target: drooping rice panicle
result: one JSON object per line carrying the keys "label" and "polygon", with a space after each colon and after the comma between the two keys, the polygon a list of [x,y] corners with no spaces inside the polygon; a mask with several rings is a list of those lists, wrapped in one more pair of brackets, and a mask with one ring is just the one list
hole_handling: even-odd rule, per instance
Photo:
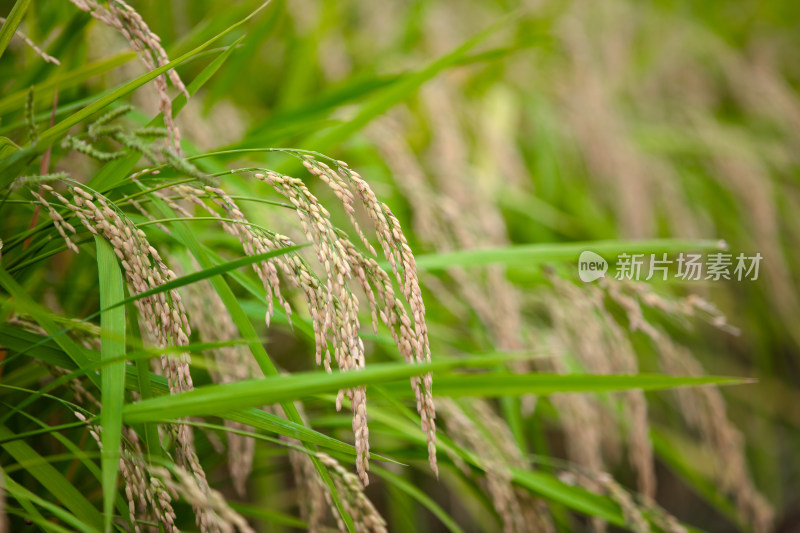
{"label": "drooping rice panicle", "polygon": [[[317,362],[331,372],[333,361],[342,371],[355,370],[365,366],[364,344],[360,336],[359,303],[348,282],[354,281],[366,297],[375,332],[379,322],[388,327],[401,354],[410,364],[430,359],[422,302],[412,256],[398,223],[386,206],[379,203],[365,181],[343,164],[337,163],[338,175],[327,165],[322,165],[306,156],[300,156],[311,170],[337,191],[336,196],[345,204],[345,211],[354,223],[354,200],[360,197],[373,212],[373,220],[378,227],[378,236],[388,260],[395,261],[394,273],[403,297],[411,310],[411,315],[396,294],[391,279],[375,260],[359,252],[345,234],[332,225],[329,212],[300,180],[268,171],[255,173],[256,179],[265,182],[289,200],[295,209],[303,235],[314,248],[316,258],[325,275],[320,278],[299,254],[290,254],[252,265],[267,294],[267,325],[273,312],[273,299],[277,299],[289,317],[292,309],[281,294],[279,272],[303,292],[314,329]],[[171,188],[179,198],[202,209],[219,220],[224,230],[238,239],[247,255],[259,254],[294,244],[290,238],[261,229],[250,223],[233,199],[220,188],[207,185],[200,189],[186,184]],[[357,468],[361,481],[368,484],[369,446],[365,387],[339,393],[337,405],[341,405],[344,393],[350,398],[353,411],[353,429],[358,453]],[[423,428],[427,435],[430,463],[435,473],[435,409],[430,391],[431,379],[430,375],[411,379]],[[187,207],[160,193],[156,194],[184,218],[193,216]],[[363,244],[369,244],[365,234],[355,223]],[[368,251],[374,255],[375,250],[370,245]]]}
{"label": "drooping rice panicle", "polygon": [[[219,296],[207,280],[187,286],[182,294],[186,303],[190,323],[194,331],[198,332],[200,340],[204,342],[227,341],[237,339],[240,335],[227,309]],[[249,349],[241,345],[233,345],[209,350],[216,364],[209,370],[215,383],[229,383],[262,376]],[[251,438],[231,432],[226,434],[228,446],[228,467],[236,492],[242,497],[246,495],[246,481],[252,470],[256,442]],[[225,419],[225,426],[237,430],[244,430],[248,426]]]}
{"label": "drooping rice panicle", "polygon": [[[714,469],[715,477],[723,490],[733,495],[741,518],[745,523],[752,524],[755,531],[768,531],[774,519],[772,507],[756,488],[748,471],[743,435],[728,419],[725,399],[717,388],[706,387],[680,389],[675,391],[680,407],[679,411],[689,425],[698,431],[703,441],[720,459]],[[642,294],[641,289],[635,289],[633,295],[625,290],[626,286],[619,284],[608,284],[608,293],[626,313],[631,329],[642,331],[651,339],[658,352],[660,365],[668,374],[697,376],[704,374],[702,366],[692,355],[689,350],[673,341],[671,337],[645,319],[638,296]],[[694,298],[687,309],[692,310],[696,307],[709,311],[709,307]],[[727,322],[717,320],[723,329],[727,329]],[[651,296],[648,301],[652,303],[656,300]]]}
{"label": "drooping rice panicle", "polygon": [[[373,504],[364,494],[359,479],[341,466],[335,459],[324,453],[319,452],[315,455],[320,461],[324,465],[329,469],[335,488],[344,497],[340,498],[347,513],[352,517],[356,531],[360,533],[384,533],[388,531],[385,521]],[[347,531],[337,514],[337,521],[340,531]],[[330,499],[330,494],[326,491],[326,496]]]}
{"label": "drooping rice panicle", "polygon": [[[169,63],[168,57],[161,44],[159,37],[151,31],[140,15],[129,5],[122,0],[112,0],[107,8],[101,5],[94,0],[69,0],[78,8],[90,14],[104,24],[120,32],[130,44],[148,70],[154,70]],[[172,103],[167,90],[166,76],[162,74],[157,77],[154,82],[159,95],[160,106],[166,127],[170,133],[172,147],[178,154],[181,150],[180,145],[181,134],[173,118]],[[173,85],[189,99],[190,95],[182,81],[174,70],[169,70],[167,74]]]}
{"label": "drooping rice panicle", "polygon": [[[518,492],[512,484],[510,468],[524,462],[517,452],[513,452],[510,456],[503,450],[504,446],[495,444],[505,437],[511,437],[507,430],[500,434],[493,434],[491,440],[466,413],[464,408],[451,399],[445,399],[438,405],[444,416],[448,435],[461,447],[472,451],[480,462],[480,466],[485,472],[485,480],[488,493],[499,516],[505,533],[519,533],[549,530],[547,516],[540,513],[534,501],[527,493]],[[486,422],[491,416],[485,407],[479,407],[480,415]],[[499,429],[495,421],[490,421],[491,429]]]}
{"label": "drooping rice panicle", "polygon": [[[14,35],[24,42],[29,47],[40,57],[45,61],[59,66],[61,64],[59,60],[43,51],[33,40],[24,33],[18,29],[17,29]],[[0,26],[6,23],[6,18],[0,16]]]}
{"label": "drooping rice panicle", "polygon": [[[41,188],[50,194],[75,215],[84,227],[94,234],[101,235],[108,240],[119,260],[132,294],[137,294],[159,286],[176,278],[175,274],[162,260],[157,250],[149,244],[144,232],[136,228],[117,208],[101,195],[85,190],[82,186],[70,185],[68,189],[69,199],[48,185]],[[134,304],[138,310],[148,336],[158,347],[183,346],[189,344],[190,325],[180,296],[175,289],[137,300]],[[186,467],[196,479],[197,486],[204,490],[209,490],[206,476],[195,451],[191,429],[183,424],[169,427],[174,435],[177,446],[177,463]],[[171,393],[184,392],[193,388],[189,365],[189,353],[181,353],[176,356],[161,355],[161,367],[167,377]],[[199,526],[209,530],[215,519],[207,514],[207,509],[196,508],[196,520]]]}

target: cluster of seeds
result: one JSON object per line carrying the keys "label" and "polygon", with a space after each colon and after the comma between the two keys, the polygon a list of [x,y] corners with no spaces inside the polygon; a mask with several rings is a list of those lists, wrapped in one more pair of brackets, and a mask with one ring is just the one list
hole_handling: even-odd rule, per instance
{"label": "cluster of seeds", "polygon": [[140,513],[152,512],[159,524],[169,533],[175,533],[179,531],[175,524],[176,517],[172,504],[173,498],[177,498],[177,494],[170,493],[160,479],[148,475],[146,465],[141,459],[141,455],[124,450],[120,463],[120,476],[125,482],[125,491],[129,509],[129,517],[134,526],[134,531],[138,533],[140,529],[137,519]]}
{"label": "cluster of seeds", "polygon": [[[324,453],[317,453],[316,456],[324,466],[328,468],[337,493],[344,495],[341,499],[344,509],[353,520],[354,529],[360,533],[383,533],[387,532],[386,522],[368,498],[364,494],[359,479],[341,466],[335,459]],[[348,531],[341,518],[336,514],[337,525],[341,531]],[[326,498],[330,499],[330,494],[325,492]]]}
{"label": "cluster of seeds", "polygon": [[[171,188],[178,197],[200,207],[212,216],[218,219],[225,232],[231,234],[241,242],[245,252],[248,256],[261,254],[293,244],[288,237],[258,228],[250,223],[233,200],[221,189],[209,186],[200,189],[187,185],[177,185]],[[265,319],[268,326],[274,311],[272,299],[277,299],[287,315],[291,316],[291,308],[280,292],[280,282],[277,269],[282,267],[287,274],[294,273],[301,277],[301,286],[310,290],[306,297],[313,298],[314,303],[321,304],[315,297],[318,281],[304,263],[294,264],[281,256],[272,261],[254,263],[252,267],[260,280],[266,292],[268,309]],[[182,216],[189,218],[193,215],[184,207],[167,196],[158,194],[168,206]],[[210,196],[213,202],[225,212],[225,218],[209,205],[202,201],[201,196]]]}
{"label": "cluster of seeds", "polygon": [[[90,233],[102,236],[110,242],[119,260],[132,294],[138,294],[160,286],[176,277],[163,261],[155,248],[150,245],[144,233],[138,229],[102,195],[86,191],[83,187],[72,185],[68,187],[69,199],[46,184],[41,187],[73,214]],[[158,347],[183,346],[189,344],[190,325],[181,299],[176,289],[139,299],[135,303],[147,333]],[[205,475],[194,448],[192,432],[187,425],[170,426],[177,445],[177,456],[179,464],[186,465],[193,474],[202,490],[210,490]],[[189,365],[189,354],[184,352],[175,357],[162,354],[161,363],[172,393],[183,392],[193,388]],[[195,509],[198,525],[213,523],[213,519],[207,516],[204,509]],[[33,193],[35,198],[52,212],[56,210],[40,195]]]}
{"label": "cluster of seeds", "polygon": [[[107,9],[94,0],[70,0],[76,7],[90,14],[104,24],[120,32],[133,48],[147,69],[152,71],[169,63],[169,59],[160,42],[160,38],[150,30],[148,26],[139,14],[130,6],[122,0],[111,0]],[[166,77],[162,74],[155,79],[155,85],[159,95],[160,108],[164,118],[164,122],[170,133],[173,149],[180,154],[180,132],[173,119],[171,100],[167,91],[167,84]],[[169,70],[168,74],[173,86],[189,98],[188,91],[180,78],[174,70]]]}
{"label": "cluster of seeds", "polygon": [[213,489],[203,489],[196,482],[193,474],[179,467],[173,467],[171,471],[165,468],[150,466],[148,469],[151,481],[156,480],[160,481],[160,487],[174,495],[179,495],[190,503],[196,509],[203,509],[205,516],[211,518],[208,523],[201,525],[202,531],[225,533],[254,533],[255,531],[242,516],[230,507],[221,493]]}
{"label": "cluster of seeds", "polygon": [[[344,285],[344,279],[356,279],[366,295],[371,308],[374,328],[377,324],[377,318],[390,329],[399,351],[408,363],[430,361],[430,353],[425,315],[414,257],[397,220],[387,205],[379,201],[365,180],[341,161],[334,162],[335,170],[327,164],[308,155],[293,152],[310,172],[327,184],[343,204],[346,212],[368,250],[374,257],[375,251],[366,238],[355,218],[355,197],[359,198],[363,207],[373,224],[380,245],[411,312],[410,317],[401,301],[395,295],[392,282],[375,260],[356,251],[351,242],[332,228],[326,211],[322,210],[302,181],[270,172],[256,174],[257,178],[271,185],[295,206],[307,238],[327,236],[327,240],[316,246],[318,259],[328,270],[328,263],[340,268],[336,279],[337,285]],[[432,374],[411,378],[423,429],[428,439],[429,461],[434,472],[438,472],[435,460],[435,408],[431,392]],[[373,289],[384,308],[378,311]]]}
{"label": "cluster of seeds", "polygon": [[328,486],[321,480],[309,455],[303,451],[291,447],[289,451],[289,457],[296,486],[301,495],[299,499],[300,515],[308,525],[308,533],[316,533],[324,530],[324,521],[327,514],[326,510],[329,509],[334,517],[338,517],[338,511],[327,492]]}
{"label": "cluster of seeds", "polygon": [[[513,486],[510,467],[528,468],[530,466],[513,443],[514,439],[507,427],[487,405],[479,401],[472,402],[468,409],[451,399],[443,399],[439,406],[444,415],[448,435],[461,447],[472,451],[485,475],[486,489],[501,520],[504,532],[509,533],[545,532],[554,531],[550,518],[540,501],[531,497],[530,493]],[[467,475],[471,474],[470,470],[460,457],[453,455],[453,460]]]}
{"label": "cluster of seeds", "polygon": [[[45,61],[60,66],[60,61],[56,58],[45,53],[36,43],[20,30],[16,30],[14,36],[20,39]],[[6,22],[6,18],[0,16],[0,25],[4,25]]]}
{"label": "cluster of seeds", "polygon": [[[365,348],[360,336],[359,301],[350,284],[358,286],[368,302],[373,329],[377,333],[379,323],[388,327],[403,358],[411,364],[430,360],[425,314],[414,259],[397,220],[386,205],[378,201],[368,184],[342,162],[334,162],[334,168],[307,155],[290,152],[301,159],[305,167],[328,186],[339,200],[368,254],[360,252],[344,232],[333,226],[328,212],[301,180],[268,171],[254,173],[256,178],[286,197],[295,209],[304,237],[311,243],[322,272],[318,274],[299,253],[286,254],[252,265],[267,294],[267,325],[274,312],[272,300],[276,300],[289,318],[293,309],[281,293],[281,276],[301,289],[313,324],[317,363],[332,371],[333,360],[340,371],[358,370],[365,367]],[[113,245],[134,295],[157,287],[175,278],[141,230],[137,229],[113,203],[81,186],[70,184],[63,195],[40,179],[41,193],[34,193],[34,199],[46,208],[70,250],[79,251],[71,239],[78,231],[44,197],[50,194],[92,233],[103,236]],[[187,205],[199,206],[218,220],[225,231],[239,239],[247,256],[260,254],[294,245],[289,237],[268,231],[250,223],[230,196],[216,186],[175,185],[168,189],[179,201],[161,192],[152,192],[181,216],[192,217]],[[146,332],[158,346],[183,346],[189,344],[190,326],[180,295],[173,289],[136,301]],[[346,395],[353,411],[353,428],[357,453],[356,466],[361,483],[368,484],[369,442],[365,386],[339,392],[336,408],[340,408]],[[431,390],[432,378],[429,374],[411,379],[423,430],[427,435],[430,466],[438,476],[435,443],[435,411]],[[164,135],[161,130],[128,133],[109,123],[129,110],[123,107],[110,112],[91,125],[88,138],[93,141],[105,135],[155,160],[155,154],[143,149],[135,139]],[[187,425],[169,427],[178,445],[178,463],[189,467],[201,492],[210,490],[193,448],[193,437]],[[172,393],[192,389],[188,353],[161,359]],[[231,463],[238,490],[242,491],[252,463],[252,442],[247,439],[230,439],[229,450],[237,456]],[[376,260],[377,253],[356,219],[358,209],[363,209],[372,221],[391,272],[384,271]],[[239,368],[246,358],[244,350],[224,349],[215,354],[220,368]],[[210,322],[197,315],[201,338],[216,339],[221,326],[228,337],[236,336],[233,326]],[[118,153],[105,153],[77,137],[70,137],[69,146],[101,160],[118,157]],[[197,522],[205,530],[213,530],[214,519],[196,507]],[[215,379],[226,381],[245,378],[235,371]],[[170,513],[155,513],[168,525]],[[128,464],[124,473],[135,478],[136,474]],[[146,214],[147,210],[137,201],[133,206]],[[166,152],[168,167],[176,156]],[[169,494],[163,490],[154,502]]]}
{"label": "cluster of seeds", "polygon": [[64,220],[63,216],[54,209],[41,195],[36,192],[32,192],[32,194],[38,203],[39,203],[46,208],[58,232],[64,240],[68,248],[75,253],[79,253],[79,249],[73,242],[68,234],[76,234],[75,228],[70,224]]}
{"label": "cluster of seeds", "polygon": [[[134,294],[142,293],[174,279],[175,275],[162,260],[157,250],[149,244],[143,231],[138,229],[103,197],[89,192],[78,186],[68,188],[73,198],[69,199],[47,185],[42,185],[43,189],[60,201],[63,206],[70,210],[91,233],[105,237],[112,245]],[[136,305],[142,317],[147,332],[158,346],[181,346],[189,343],[190,326],[180,296],[175,289],[137,300]],[[175,392],[188,390],[192,388],[188,354],[183,353],[176,358],[161,357],[170,382],[170,389]],[[36,193],[32,193],[38,201],[44,202],[43,198]],[[52,213],[56,212],[47,203],[43,203]]]}
{"label": "cluster of seeds", "polygon": [[[119,467],[120,476],[124,483],[124,487],[129,513],[129,517],[135,533],[141,533],[139,522],[142,516],[154,516],[167,533],[178,533],[175,523],[176,516],[171,503],[173,498],[177,496],[166,491],[159,479],[148,479],[147,466],[144,462],[141,448],[137,434],[129,428],[123,427],[125,434],[122,445]],[[102,406],[95,396],[85,388],[79,379],[70,379],[67,383],[73,394],[76,403],[100,411]],[[82,410],[77,409],[72,412],[79,421],[86,423],[90,435],[102,451],[101,427],[92,423]],[[69,373],[65,370],[54,366],[51,370],[57,376],[62,377]],[[88,339],[84,344],[89,345]]]}
{"label": "cluster of seeds", "polygon": [[[714,473],[721,488],[734,496],[742,521],[753,525],[755,531],[768,531],[774,518],[771,506],[755,486],[748,472],[744,439],[741,433],[728,418],[725,399],[717,388],[709,387],[681,388],[675,391],[680,407],[679,411],[689,425],[698,431],[704,443],[719,458]],[[700,375],[704,373],[702,366],[686,348],[675,343],[668,335],[645,319],[641,303],[675,311],[681,309],[691,315],[697,310],[710,314],[713,322],[726,331],[729,327],[724,320],[720,320],[715,308],[698,298],[688,299],[682,303],[667,305],[666,301],[640,286],[629,284],[608,283],[608,294],[625,312],[631,329],[641,331],[649,337],[658,350],[660,364],[665,372],[675,375]]]}
{"label": "cluster of seeds", "polygon": [[[380,267],[374,258],[359,252],[344,232],[333,226],[329,213],[301,180],[269,171],[256,171],[255,178],[268,184],[290,202],[296,213],[304,236],[312,244],[317,261],[323,272],[319,276],[299,253],[286,254],[252,265],[266,290],[268,310],[265,318],[268,325],[273,311],[273,299],[277,300],[289,317],[293,311],[281,294],[279,272],[303,292],[314,330],[317,362],[331,372],[333,360],[341,371],[357,370],[365,366],[364,345],[360,337],[359,300],[350,288],[350,282],[355,282],[368,301],[374,332],[380,322],[388,327],[400,352],[408,363],[418,363],[430,360],[425,316],[413,257],[397,220],[386,205],[379,202],[365,181],[341,162],[336,162],[336,171],[308,156],[292,153],[302,159],[306,168],[328,185],[342,203],[362,242],[372,256],[377,254],[356,220],[356,198],[360,199],[374,224],[381,246],[394,274],[394,279]],[[219,188],[207,185],[201,189],[186,185],[177,185],[171,189],[180,199],[197,206],[218,219],[224,230],[239,239],[247,256],[280,249],[294,244],[289,237],[271,232],[250,223],[231,197]],[[357,470],[363,483],[368,483],[369,438],[365,387],[339,392],[336,405],[340,409],[345,394],[351,402],[357,459]],[[427,434],[430,464],[435,473],[435,411],[431,391],[432,377],[428,374],[411,380],[423,429]],[[158,195],[177,213],[187,218],[193,215],[184,206],[165,195]],[[394,282],[398,284],[409,311],[396,293]]]}
{"label": "cluster of seeds", "polygon": [[[227,341],[239,338],[239,332],[221,299],[208,281],[204,281],[185,286],[183,294],[187,307],[191,324],[202,342]],[[215,365],[209,369],[214,383],[229,383],[253,378],[262,375],[247,347],[239,345],[221,347],[208,350],[214,359]],[[227,435],[228,451],[228,467],[236,492],[243,497],[246,493],[246,481],[252,469],[256,441],[248,437],[228,431]],[[225,426],[237,430],[246,430],[248,426],[225,419]]]}
{"label": "cluster of seeds", "polygon": [[[626,333],[606,307],[604,291],[594,286],[580,287],[555,275],[550,275],[549,279],[555,290],[552,298],[547,300],[556,340],[566,353],[572,354],[586,371],[595,374],[634,374],[638,372],[638,363],[635,351]],[[639,491],[648,496],[654,496],[656,483],[652,446],[650,442],[647,403],[643,391],[634,390],[621,393],[623,401],[620,407],[626,420],[630,464],[636,472]],[[587,396],[560,395],[555,401],[563,410],[588,424],[565,421],[565,429],[573,430],[578,433],[570,433],[571,447],[577,451],[575,457],[592,458],[582,466],[604,469],[603,459],[599,452],[600,448],[591,445],[592,439],[581,438],[592,432],[597,433],[597,429],[590,429],[591,419],[600,420],[604,407]],[[551,362],[557,372],[567,372],[563,361],[556,359]]]}

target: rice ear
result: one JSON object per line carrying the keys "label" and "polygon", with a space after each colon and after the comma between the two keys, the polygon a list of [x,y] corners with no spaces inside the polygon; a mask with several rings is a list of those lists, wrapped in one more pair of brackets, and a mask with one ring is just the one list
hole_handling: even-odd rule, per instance
{"label": "rice ear", "polygon": [[[148,70],[153,70],[169,63],[169,59],[157,35],[152,32],[141,16],[132,7],[122,0],[113,0],[107,9],[94,0],[70,0],[77,8],[88,13],[97,20],[121,33],[136,52],[142,62]],[[165,77],[164,73],[157,77],[154,82],[159,95],[159,103],[166,127],[169,131],[172,149],[180,155],[181,149],[180,145],[181,133],[173,118],[171,100],[167,91],[167,75],[175,87],[189,99],[189,93],[179,76],[174,70],[170,70]]]}

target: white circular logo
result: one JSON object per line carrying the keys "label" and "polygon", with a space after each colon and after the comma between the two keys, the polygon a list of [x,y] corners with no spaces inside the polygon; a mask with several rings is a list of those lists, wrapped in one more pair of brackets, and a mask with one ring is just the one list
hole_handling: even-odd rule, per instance
{"label": "white circular logo", "polygon": [[605,276],[608,268],[608,264],[606,260],[595,252],[586,250],[580,254],[578,265],[578,271],[580,279],[584,282],[591,282]]}

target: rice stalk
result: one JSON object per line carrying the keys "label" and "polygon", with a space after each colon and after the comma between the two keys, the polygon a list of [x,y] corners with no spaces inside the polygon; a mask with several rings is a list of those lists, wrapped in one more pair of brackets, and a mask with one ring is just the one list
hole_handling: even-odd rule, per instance
{"label": "rice stalk", "polygon": [[[220,297],[214,290],[210,282],[205,281],[186,286],[183,293],[191,326],[198,334],[201,341],[208,342],[231,340],[238,338],[239,333]],[[261,373],[248,349],[239,345],[209,349],[215,363],[210,373],[215,383],[226,383],[258,377]],[[236,492],[241,497],[246,496],[246,481],[252,470],[255,447],[255,440],[244,436],[231,432],[226,434],[227,444],[228,468]],[[242,430],[247,427],[242,424],[225,419],[225,426],[237,430]]]}
{"label": "rice stalk", "polygon": [[[370,532],[381,533],[387,532],[386,523],[382,516],[377,511],[371,501],[363,494],[360,480],[341,466],[335,459],[324,453],[317,452],[316,457],[330,470],[337,492],[344,495],[343,502],[345,509],[353,519],[356,531],[360,533],[366,533]],[[337,513],[336,518],[340,531],[347,531]],[[325,493],[329,500],[330,496],[327,491]]]}
{"label": "rice stalk", "polygon": [[[69,185],[67,194],[71,195],[71,200],[48,185],[42,185],[43,189],[56,199],[76,217],[90,233],[102,235],[109,241],[122,265],[124,274],[133,294],[147,291],[175,278],[174,272],[168,268],[155,248],[150,245],[144,232],[138,229],[102,195],[88,191],[77,185]],[[189,344],[190,325],[180,296],[175,289],[152,296],[140,299],[135,302],[147,334],[158,347],[179,346]],[[177,458],[180,465],[185,465],[195,477],[197,485],[203,490],[210,490],[195,450],[191,430],[187,425],[171,426],[178,448]],[[187,391],[193,388],[189,366],[190,362],[188,352],[174,357],[162,354],[161,367],[168,379],[170,392],[174,393]],[[197,507],[195,511],[198,526],[213,531],[214,518],[207,514],[207,509]],[[34,192],[34,197],[50,210],[49,203]],[[71,241],[65,236],[68,246]],[[73,251],[79,252],[76,246]]]}
{"label": "rice stalk", "polygon": [[[772,507],[755,487],[748,470],[742,434],[728,419],[724,397],[717,388],[703,387],[695,389],[682,389],[675,392],[680,407],[679,411],[688,425],[698,432],[703,442],[719,459],[714,470],[716,480],[723,490],[733,495],[742,521],[751,525],[756,532],[768,532],[774,519]],[[689,350],[675,342],[659,328],[649,323],[644,317],[640,301],[616,284],[609,284],[609,294],[626,313],[631,329],[641,331],[651,339],[659,355],[659,362],[665,373],[685,375],[704,375],[702,365],[694,358]],[[701,300],[693,299],[691,305],[703,305]]]}
{"label": "rice stalk", "polygon": [[[390,329],[398,350],[410,364],[430,360],[424,309],[413,257],[397,220],[386,205],[379,202],[367,183],[356,173],[340,162],[335,163],[336,170],[305,155],[299,155],[308,169],[330,187],[342,203],[362,242],[372,255],[376,253],[353,216],[355,198],[359,199],[370,215],[385,257],[392,267],[394,277],[411,312],[397,296],[391,279],[375,260],[358,251],[346,235],[332,225],[329,213],[301,180],[269,171],[254,171],[255,178],[267,184],[289,200],[294,207],[303,235],[312,245],[323,275],[319,276],[299,254],[287,254],[253,266],[267,294],[265,319],[268,326],[273,312],[273,298],[277,300],[289,317],[293,313],[288,301],[281,295],[279,271],[303,292],[315,332],[316,362],[330,372],[333,360],[342,372],[365,367],[364,343],[360,337],[359,302],[348,283],[353,280],[367,298],[374,331],[381,323]],[[220,188],[207,185],[201,189],[188,185],[178,185],[172,189],[178,197],[219,219],[222,228],[240,241],[247,256],[291,246],[294,242],[287,236],[267,231],[250,224],[236,202]],[[336,403],[339,408],[345,394],[350,399],[353,411],[353,426],[358,454],[357,469],[363,483],[368,484],[369,444],[365,387],[340,392]],[[436,473],[435,444],[435,410],[431,394],[431,375],[411,379],[423,428],[428,437],[429,464]],[[185,217],[193,216],[188,209],[162,193],[155,193],[175,211]],[[210,196],[211,204],[202,200]]]}
{"label": "rice stalk", "polygon": [[[94,0],[70,0],[77,8],[88,13],[97,20],[121,33],[135,51],[146,68],[151,71],[169,63],[169,59],[161,44],[160,38],[150,30],[147,24],[142,18],[132,7],[122,0],[111,0],[107,9]],[[167,90],[167,75],[175,87],[189,99],[190,95],[177,73],[173,70],[169,70],[167,74],[158,76],[155,80],[155,85],[159,95],[160,108],[163,115],[165,125],[170,134],[170,139],[174,152],[181,153],[180,145],[181,133],[174,121],[172,114],[172,103]]]}
{"label": "rice stalk", "polygon": [[[27,35],[18,29],[14,35],[22,41],[38,55],[43,61],[60,66],[60,61],[56,58],[46,53],[31,39]],[[6,23],[6,18],[0,16],[0,26]]]}
{"label": "rice stalk", "polygon": [[[448,435],[461,447],[474,453],[485,474],[486,489],[499,516],[503,531],[508,533],[521,532],[550,532],[555,530],[550,518],[543,506],[526,491],[519,489],[512,484],[510,467],[530,467],[529,463],[524,459],[504,421],[500,418],[482,401],[471,402],[469,406],[476,416],[475,420],[467,414],[466,409],[452,399],[443,399],[438,402],[445,421]],[[469,470],[459,458],[452,458],[469,475]]]}

